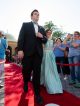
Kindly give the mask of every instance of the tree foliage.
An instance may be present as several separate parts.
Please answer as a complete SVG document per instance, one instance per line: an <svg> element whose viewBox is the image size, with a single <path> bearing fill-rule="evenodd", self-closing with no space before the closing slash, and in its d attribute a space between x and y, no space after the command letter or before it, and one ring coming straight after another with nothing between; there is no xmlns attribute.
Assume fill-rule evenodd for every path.
<svg viewBox="0 0 80 106"><path fill-rule="evenodd" d="M45 22L44 28L47 30L48 29L53 30L51 31L56 30L56 25L54 25L52 21L48 21L50 22Z"/></svg>
<svg viewBox="0 0 80 106"><path fill-rule="evenodd" d="M44 28L47 30L48 29L52 30L53 34L52 33L52 38L62 37L65 33L60 29L51 21L47 22L45 22Z"/></svg>

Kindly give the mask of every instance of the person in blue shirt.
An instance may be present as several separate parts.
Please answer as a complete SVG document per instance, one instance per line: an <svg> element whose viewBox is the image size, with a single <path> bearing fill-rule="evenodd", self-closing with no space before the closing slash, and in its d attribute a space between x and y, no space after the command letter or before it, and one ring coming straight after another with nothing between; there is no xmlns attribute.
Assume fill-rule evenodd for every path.
<svg viewBox="0 0 80 106"><path fill-rule="evenodd" d="M71 80L69 84L74 85L74 87L80 88L80 66L76 65L75 64L76 64L80 63L80 41L79 36L80 38L80 33L77 31L75 31L73 37L73 38L72 40L70 35L67 35L66 39L64 41L65 44L68 44L69 48L69 55L68 53L69 64L74 64L74 65L75 66L70 66L70 68Z"/></svg>
<svg viewBox="0 0 80 106"><path fill-rule="evenodd" d="M0 30L0 88L2 88L1 82L2 84L2 79L1 79L3 71L4 71L4 67L5 57L5 53L8 43L7 45L7 41L8 40L4 39L2 32Z"/></svg>
<svg viewBox="0 0 80 106"><path fill-rule="evenodd" d="M57 38L55 42L53 51L56 58L56 62L59 63L64 63L64 50L65 52L66 47L63 43L62 45L62 41L61 38ZM63 73L65 76L65 70L64 66L62 67L58 64L57 63L57 68L59 73L61 73L61 69Z"/></svg>

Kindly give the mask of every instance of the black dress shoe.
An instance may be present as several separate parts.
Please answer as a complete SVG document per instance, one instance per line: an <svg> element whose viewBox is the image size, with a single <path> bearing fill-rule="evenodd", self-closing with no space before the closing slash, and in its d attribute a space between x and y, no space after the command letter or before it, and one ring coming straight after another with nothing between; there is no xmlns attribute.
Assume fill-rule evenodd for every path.
<svg viewBox="0 0 80 106"><path fill-rule="evenodd" d="M36 96L36 98L35 98L37 103L40 105L44 104L43 103L43 100L41 96Z"/></svg>
<svg viewBox="0 0 80 106"><path fill-rule="evenodd" d="M23 86L24 92L26 92L27 94L28 90L28 86L26 85Z"/></svg>

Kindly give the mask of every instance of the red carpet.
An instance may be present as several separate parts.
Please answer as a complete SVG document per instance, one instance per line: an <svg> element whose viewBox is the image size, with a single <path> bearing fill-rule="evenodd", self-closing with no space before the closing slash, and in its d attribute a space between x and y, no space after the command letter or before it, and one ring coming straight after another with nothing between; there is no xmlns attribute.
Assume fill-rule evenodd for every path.
<svg viewBox="0 0 80 106"><path fill-rule="evenodd" d="M29 85L28 94L26 94L24 93L22 88L23 86L23 84L21 72L21 68L14 64L5 64L5 106L40 106L34 103L34 95L31 83L29 83ZM60 94L52 95L47 94L46 90L44 89L46 88L41 87L41 94L44 100L44 105L40 105L43 106L44 106L49 103L53 103L57 104L61 106L80 106L80 99L67 92L64 91L64 93L59 95Z"/></svg>

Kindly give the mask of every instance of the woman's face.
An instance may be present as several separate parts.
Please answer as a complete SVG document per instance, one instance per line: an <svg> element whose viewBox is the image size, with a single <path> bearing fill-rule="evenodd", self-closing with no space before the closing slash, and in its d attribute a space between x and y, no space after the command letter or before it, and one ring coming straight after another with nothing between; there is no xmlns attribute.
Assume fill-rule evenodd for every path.
<svg viewBox="0 0 80 106"><path fill-rule="evenodd" d="M48 38L50 38L51 37L52 31L50 31L50 30L46 33Z"/></svg>
<svg viewBox="0 0 80 106"><path fill-rule="evenodd" d="M59 44L61 44L61 40L59 39L57 39L56 43Z"/></svg>

